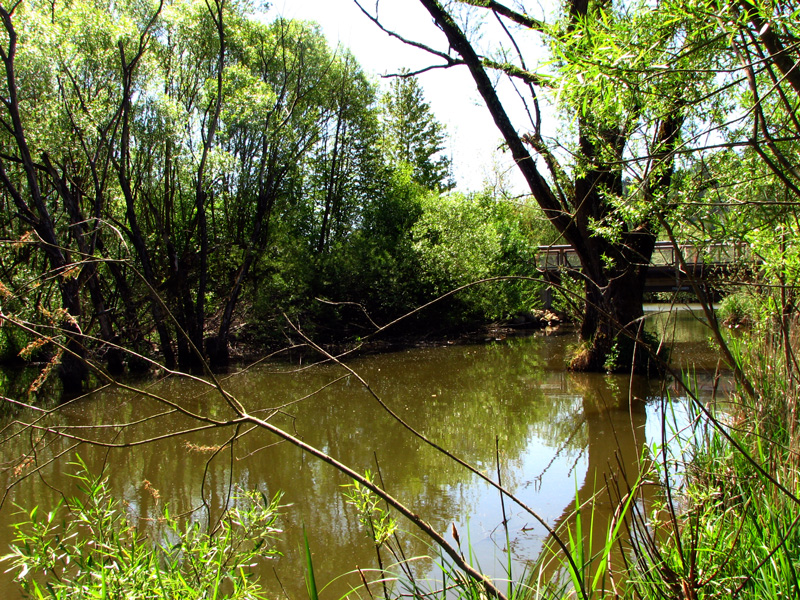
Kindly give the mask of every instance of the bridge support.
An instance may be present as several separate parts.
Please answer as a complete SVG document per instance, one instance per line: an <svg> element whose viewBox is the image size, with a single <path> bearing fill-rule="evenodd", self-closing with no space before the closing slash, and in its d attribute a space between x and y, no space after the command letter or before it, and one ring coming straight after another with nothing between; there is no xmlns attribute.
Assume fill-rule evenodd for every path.
<svg viewBox="0 0 800 600"><path fill-rule="evenodd" d="M543 310L552 310L553 306L553 297L554 297L551 285L550 286L548 281L548 285L542 287L540 291L540 298Z"/></svg>

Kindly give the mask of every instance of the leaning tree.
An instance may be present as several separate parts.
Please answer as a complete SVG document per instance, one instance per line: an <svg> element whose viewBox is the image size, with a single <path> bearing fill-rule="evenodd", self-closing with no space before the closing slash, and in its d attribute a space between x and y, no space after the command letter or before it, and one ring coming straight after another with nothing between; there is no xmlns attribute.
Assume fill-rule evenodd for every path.
<svg viewBox="0 0 800 600"><path fill-rule="evenodd" d="M580 259L585 296L580 333L585 345L572 361L572 369L644 368L646 363L634 361L635 340L640 340L644 280L661 223L671 210L676 151L695 102L713 85L715 53L687 52L706 31L694 32L683 21L659 22L654 13L626 3L615 6L610 0L568 0L562 15L550 23L532 17L522 8L515 10L492 0L462 0L445 6L437 0L419 0L447 40L447 52L413 41L442 60L440 67L467 67L483 100L532 195L563 240L572 246ZM487 37L461 26L458 17L462 8L482 12L496 20L505 39L481 48ZM523 128L512 121L509 103L498 91L496 72L509 76L526 107L529 121ZM556 99L567 131L556 140L545 136L540 101L548 96ZM520 38L534 36L549 49L547 58L534 65L536 57L526 56ZM375 23L390 30L362 7Z"/></svg>

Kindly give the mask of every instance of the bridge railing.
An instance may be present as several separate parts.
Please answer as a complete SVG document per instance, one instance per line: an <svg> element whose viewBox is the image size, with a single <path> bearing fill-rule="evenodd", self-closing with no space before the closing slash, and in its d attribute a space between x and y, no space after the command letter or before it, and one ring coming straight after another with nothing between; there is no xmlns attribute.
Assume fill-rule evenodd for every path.
<svg viewBox="0 0 800 600"><path fill-rule="evenodd" d="M565 268L580 268L581 264L577 254L570 245L555 245L551 246L539 247L538 263L540 268L547 270Z"/></svg>
<svg viewBox="0 0 800 600"><path fill-rule="evenodd" d="M732 265L750 257L747 245L739 243L717 243L708 245L686 244L679 244L676 251L676 246L668 242L657 242L650 263L655 266L673 266L678 267L678 250L687 265ZM538 267L544 270L555 270L563 268L571 268L576 269L581 267L577 254L570 245L539 246Z"/></svg>

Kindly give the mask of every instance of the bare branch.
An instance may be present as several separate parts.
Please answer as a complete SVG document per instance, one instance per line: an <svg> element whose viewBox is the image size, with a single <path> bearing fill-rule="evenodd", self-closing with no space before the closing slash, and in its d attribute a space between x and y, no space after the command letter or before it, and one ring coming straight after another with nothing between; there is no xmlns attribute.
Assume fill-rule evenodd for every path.
<svg viewBox="0 0 800 600"><path fill-rule="evenodd" d="M411 71L404 70L404 71L392 73L387 73L381 76L384 78L405 78L414 77L421 74L435 70L452 68L453 64L446 64L444 65L434 65Z"/></svg>
<svg viewBox="0 0 800 600"><path fill-rule="evenodd" d="M458 0L464 4L488 9L524 27L544 32L547 27L545 23L529 16L526 14L515 11L500 3L493 0Z"/></svg>
<svg viewBox="0 0 800 600"><path fill-rule="evenodd" d="M408 45L415 47L438 57L444 60L446 64L435 68L448 68L460 64L465 64L460 60L452 57L448 54L437 50L429 46L413 40L406 38L395 32L386 28L377 17L373 15L362 6L359 0L353 0L363 14L384 32L390 36L395 38Z"/></svg>

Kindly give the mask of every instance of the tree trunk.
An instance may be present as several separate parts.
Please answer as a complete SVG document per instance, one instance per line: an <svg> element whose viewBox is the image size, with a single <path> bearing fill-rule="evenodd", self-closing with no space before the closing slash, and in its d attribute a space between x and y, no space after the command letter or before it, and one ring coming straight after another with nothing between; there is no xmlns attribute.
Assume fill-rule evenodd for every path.
<svg viewBox="0 0 800 600"><path fill-rule="evenodd" d="M641 336L640 326L643 313L642 305L643 287L642 279L635 269L630 269L610 280L604 288L600 288L593 282L586 280L586 298L580 335L584 345L570 363L570 369L578 371L627 371L642 372L650 369L650 363L642 349L634 354L634 346L647 344Z"/></svg>
<svg viewBox="0 0 800 600"><path fill-rule="evenodd" d="M623 126L606 125L600 130L591 130L590 110L578 116L579 153L582 164L572 186L559 184L567 176L536 130L523 138L543 157L555 183L552 187L538 170L521 137L513 126L479 57L469 41L450 15L437 0L420 0L468 68L484 101L530 189L532 195L554 227L578 254L582 267L579 276L585 280L586 298L580 333L585 347L570 365L573 370L646 370L649 364L640 331L645 275L654 247L656 237L651 225L666 207L658 197L670 188L673 164L670 152L674 147L683 121L679 105L660 125L656 137L652 168L642 185L643 198L653 207L652 214L639 224L621 223L621 239L614 241L603 237L594 231L592 223L603 223L616 209L606 199L605 194L622 195L622 158L628 134ZM588 1L572 0L569 7L571 16L576 21L587 17ZM610 158L602 150L611 150Z"/></svg>
<svg viewBox="0 0 800 600"><path fill-rule="evenodd" d="M100 339L105 345L105 361L110 374L119 376L124 370L123 354L117 344L119 340L114 330L110 315L107 310L99 279L97 263L89 259L82 267L78 286L80 290L84 281L89 290L95 316L100 328ZM74 240L82 256L87 259L92 256L94 249L87 243L92 237L86 226L87 221L82 212L79 199L80 192L74 192L68 184L67 178L60 175L51 162L49 156L45 153L42 158L47 172L63 203L70 217Z"/></svg>
<svg viewBox="0 0 800 600"><path fill-rule="evenodd" d="M121 104L121 138L119 144L119 160L112 160L126 205L126 217L129 228L129 236L142 266L142 273L151 301L152 311L166 368L171 369L175 368L175 361L170 332L167 326L167 313L156 290L158 284L150 254L140 227L136 207L136 203L130 176L130 119L133 71L142 51L129 63L125 57L124 46L120 43L119 49L123 73L123 92Z"/></svg>
<svg viewBox="0 0 800 600"><path fill-rule="evenodd" d="M8 37L8 45L4 48L0 47L0 55L5 71L7 95L3 102L10 118L10 129L14 139L20 165L24 172L27 188L23 190L10 180L5 170L4 163L0 160L0 179L18 208L21 218L33 226L41 240L41 247L49 262L53 274L57 277L63 308L66 314L59 326L65 337L64 347L65 351L59 367L59 374L65 395L72 396L80 394L88 377L88 368L85 360L86 352L82 342L83 335L77 320L81 317L80 290L77 279L63 276L71 266L71 262L56 234L55 225L40 187L37 168L32 158L19 110L18 90L16 83L15 61L17 46L17 34L13 25L10 13L0 5L0 16ZM30 196L32 208L25 199L23 192Z"/></svg>
<svg viewBox="0 0 800 600"><path fill-rule="evenodd" d="M184 331L189 337L185 344L179 340L179 363L182 369L187 369L194 373L202 373L205 367L204 362L206 357L204 339L206 320L206 309L205 302L208 285L209 236L207 219L208 201L211 195L207 189L206 171L210 154L213 149L222 108L224 69L226 54L226 44L225 29L223 17L225 0L214 0L214 8L206 4L216 29L220 45L217 61L217 77L216 96L211 114L208 115L207 128L204 133L202 151L195 182L195 209L199 250L198 255L199 262L196 293L194 303L185 282L178 290L182 297L185 317Z"/></svg>

